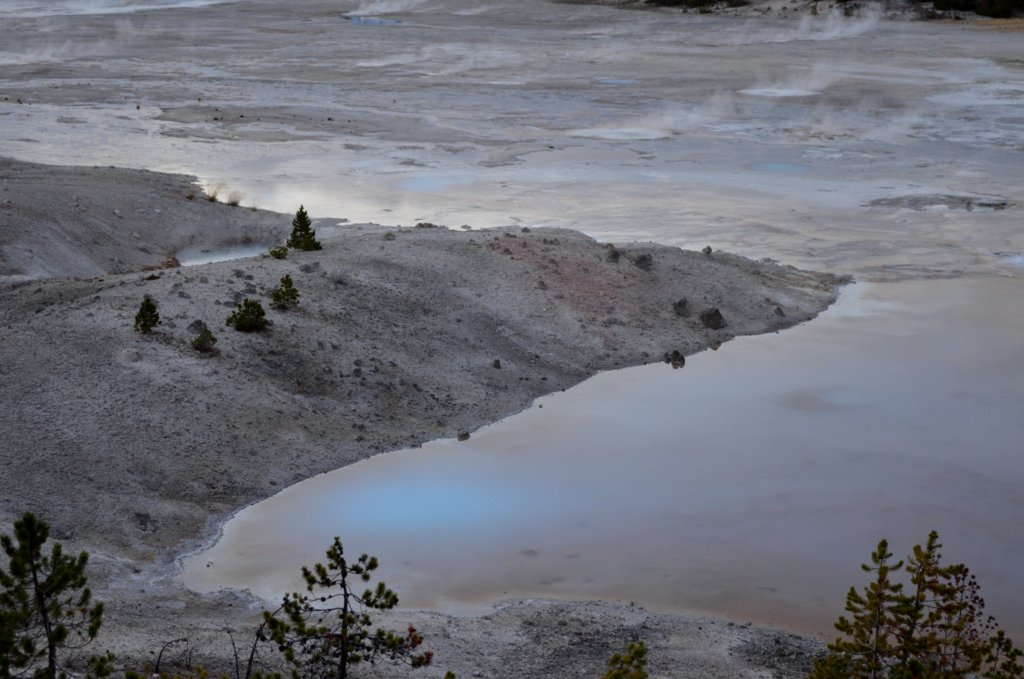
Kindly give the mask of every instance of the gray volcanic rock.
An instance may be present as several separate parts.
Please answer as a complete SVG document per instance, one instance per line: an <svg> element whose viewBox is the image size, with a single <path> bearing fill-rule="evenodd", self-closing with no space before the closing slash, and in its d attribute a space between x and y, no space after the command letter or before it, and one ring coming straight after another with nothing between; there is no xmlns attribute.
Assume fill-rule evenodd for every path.
<svg viewBox="0 0 1024 679"><path fill-rule="evenodd" d="M699 317L702 324L707 328L714 330L724 328L727 324L720 310L716 307L711 307L701 311Z"/></svg>

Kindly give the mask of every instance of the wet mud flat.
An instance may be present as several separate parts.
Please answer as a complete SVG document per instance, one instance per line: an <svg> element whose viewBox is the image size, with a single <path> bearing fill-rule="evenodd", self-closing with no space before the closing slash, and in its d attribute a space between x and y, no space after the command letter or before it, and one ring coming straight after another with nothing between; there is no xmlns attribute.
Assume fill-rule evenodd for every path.
<svg viewBox="0 0 1024 679"><path fill-rule="evenodd" d="M896 20L869 6L849 18L822 7L818 16L777 8L769 15L712 16L533 1L511 7L499 2L468 8L457 2L305 2L300 4L268 2L218 3L108 15L6 16L0 43L1 120L0 155L45 162L134 167L199 175L205 186L238 192L243 204L292 211L297 186L312 213L389 224L541 225L576 228L605 241L649 240L696 249L706 244L755 258L770 257L807 268L825 268L877 280L987 273L1001 264L994 252L1024 252L1015 213L1024 200L1019 150L1024 127L1018 111L1024 87L1017 34L991 30L985 22L936 23Z"/></svg>

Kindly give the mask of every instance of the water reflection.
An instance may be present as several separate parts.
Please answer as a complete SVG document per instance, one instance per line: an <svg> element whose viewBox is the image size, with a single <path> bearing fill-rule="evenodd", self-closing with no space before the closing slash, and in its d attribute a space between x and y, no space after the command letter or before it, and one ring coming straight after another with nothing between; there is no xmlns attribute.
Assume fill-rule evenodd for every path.
<svg viewBox="0 0 1024 679"><path fill-rule="evenodd" d="M356 26L393 26L401 23L396 19L390 19L374 16L362 16L346 15L342 17Z"/></svg>
<svg viewBox="0 0 1024 679"><path fill-rule="evenodd" d="M185 580L195 588L246 587L271 599L292 586L299 565L317 558L335 533L354 551L371 551L382 558L382 577L398 589L405 606L468 607L511 596L587 597L640 602L655 608L702 610L815 632L828 632L849 585L864 580L858 568L880 537L888 537L899 554L939 529L950 559L966 561L978 575L992 611L1018 637L1024 630L1024 587L1017 569L1024 556L1024 505L1019 501L1024 472L1019 460L1024 426L1024 302L1019 279L965 280L854 286L830 312L811 323L775 336L740 339L691 358L680 372L655 365L602 374L576 388L541 400L536 408L479 431L468 442L440 441L416 450L388 454L299 484L242 512L227 524L221 543L186 563Z"/></svg>

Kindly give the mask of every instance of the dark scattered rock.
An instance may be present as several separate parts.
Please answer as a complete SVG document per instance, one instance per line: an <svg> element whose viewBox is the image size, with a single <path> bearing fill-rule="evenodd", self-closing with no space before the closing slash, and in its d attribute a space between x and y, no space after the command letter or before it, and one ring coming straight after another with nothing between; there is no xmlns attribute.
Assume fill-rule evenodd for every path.
<svg viewBox="0 0 1024 679"><path fill-rule="evenodd" d="M154 523L150 514L143 512L134 512L134 520L139 530L144 532L148 530L151 526Z"/></svg>
<svg viewBox="0 0 1024 679"><path fill-rule="evenodd" d="M304 264L299 267L300 271L304 273L312 273L321 269L321 266L319 262L314 262L312 263Z"/></svg>
<svg viewBox="0 0 1024 679"><path fill-rule="evenodd" d="M700 320L704 326L710 329L717 330L726 327L726 322L720 311L717 307L711 307L701 311L699 315Z"/></svg>
<svg viewBox="0 0 1024 679"><path fill-rule="evenodd" d="M634 265L645 271L650 271L653 267L653 256L648 253L643 253L638 255L637 255L633 261Z"/></svg>
<svg viewBox="0 0 1024 679"><path fill-rule="evenodd" d="M705 246L702 250L703 254L708 255L712 254L712 250L711 246Z"/></svg>
<svg viewBox="0 0 1024 679"><path fill-rule="evenodd" d="M195 319L189 324L187 328L189 332L197 334L208 328L207 324L203 321L199 319Z"/></svg>
<svg viewBox="0 0 1024 679"><path fill-rule="evenodd" d="M987 197L941 194L917 194L872 200L867 204L871 207L891 207L912 209L918 211L922 211L937 207L945 207L946 209L972 211L976 209L993 211L1006 209L1009 205L1009 201L1000 197Z"/></svg>
<svg viewBox="0 0 1024 679"><path fill-rule="evenodd" d="M383 239L386 241L392 241L396 240L397 237L395 233L391 231L388 232L383 235Z"/></svg>
<svg viewBox="0 0 1024 679"><path fill-rule="evenodd" d="M532 231L528 226L524 226L521 230L522 233L531 233Z"/></svg>
<svg viewBox="0 0 1024 679"><path fill-rule="evenodd" d="M677 350L673 350L669 353L664 353L664 362L670 364L674 370L685 366L685 358L682 353Z"/></svg>
<svg viewBox="0 0 1024 679"><path fill-rule="evenodd" d="M756 665L773 671L775 676L806 676L812 671L814 659L825 655L825 649L822 641L800 637L791 634L766 630L757 630L751 637L736 648L736 652Z"/></svg>
<svg viewBox="0 0 1024 679"><path fill-rule="evenodd" d="M502 367L500 360L496 358L492 363L492 367L496 369L501 369Z"/></svg>
<svg viewBox="0 0 1024 679"><path fill-rule="evenodd" d="M420 222L415 225L415 228L425 229L429 229L444 228L436 224L429 222Z"/></svg>
<svg viewBox="0 0 1024 679"><path fill-rule="evenodd" d="M673 304L673 311L679 316L684 317L688 317L690 313L689 304L687 298L683 297Z"/></svg>
<svg viewBox="0 0 1024 679"><path fill-rule="evenodd" d="M457 440L460 441L465 441L469 439L470 438L470 434L468 432L464 431L460 431L457 435Z"/></svg>
<svg viewBox="0 0 1024 679"><path fill-rule="evenodd" d="M539 280L537 286L538 289L544 290L548 289L548 287L544 280Z"/></svg>
<svg viewBox="0 0 1024 679"><path fill-rule="evenodd" d="M783 310L780 306L775 306L774 311L775 315L781 317L785 317L785 314Z"/></svg>

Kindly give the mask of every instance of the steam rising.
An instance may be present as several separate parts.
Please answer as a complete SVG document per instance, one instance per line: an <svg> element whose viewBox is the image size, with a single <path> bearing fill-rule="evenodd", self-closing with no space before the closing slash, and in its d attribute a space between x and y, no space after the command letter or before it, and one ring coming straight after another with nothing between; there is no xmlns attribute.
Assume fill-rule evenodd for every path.
<svg viewBox="0 0 1024 679"><path fill-rule="evenodd" d="M409 12L414 10L425 4L429 0L362 0L357 9L348 14L352 16L362 16Z"/></svg>
<svg viewBox="0 0 1024 679"><path fill-rule="evenodd" d="M4 15L28 17L38 17L60 15L113 14L130 13L156 9L190 8L208 6L226 2L230 0L4 0L0 5L0 16Z"/></svg>
<svg viewBox="0 0 1024 679"><path fill-rule="evenodd" d="M799 41L825 41L845 39L861 36L877 29L882 15L882 8L878 5L870 5L854 16L848 17L838 10L831 10L823 16L804 15L796 27L789 28L769 29L758 23L750 23L737 33L727 33L721 37L713 36L714 44L729 45L768 43L785 43Z"/></svg>

